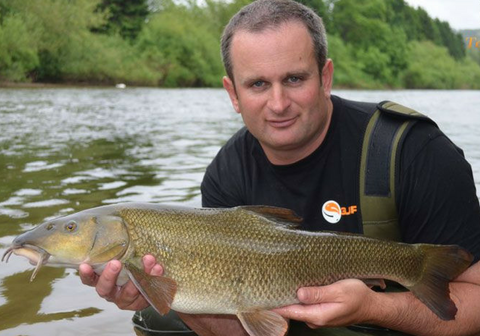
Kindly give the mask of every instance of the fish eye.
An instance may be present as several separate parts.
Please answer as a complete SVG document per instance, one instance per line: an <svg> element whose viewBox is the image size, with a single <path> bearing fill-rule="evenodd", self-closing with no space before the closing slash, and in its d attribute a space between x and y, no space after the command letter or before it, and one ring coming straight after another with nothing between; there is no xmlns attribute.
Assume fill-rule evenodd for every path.
<svg viewBox="0 0 480 336"><path fill-rule="evenodd" d="M77 224L73 221L70 222L65 225L65 230L68 232L74 232L76 230L77 226Z"/></svg>

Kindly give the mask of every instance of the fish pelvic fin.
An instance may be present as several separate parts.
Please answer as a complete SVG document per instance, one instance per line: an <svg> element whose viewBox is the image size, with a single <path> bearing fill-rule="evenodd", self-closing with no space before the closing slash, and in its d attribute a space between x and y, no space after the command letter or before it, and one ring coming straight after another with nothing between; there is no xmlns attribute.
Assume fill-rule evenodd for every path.
<svg viewBox="0 0 480 336"><path fill-rule="evenodd" d="M288 324L286 320L280 315L274 312L265 310L256 310L258 311L242 312L236 313L242 325L247 332L251 336L284 336L286 333L288 328Z"/></svg>
<svg viewBox="0 0 480 336"><path fill-rule="evenodd" d="M164 315L169 312L177 290L177 284L173 279L162 276L150 276L142 269L131 262L126 262L125 264L129 277L144 297L159 314Z"/></svg>
<svg viewBox="0 0 480 336"><path fill-rule="evenodd" d="M407 288L422 302L436 314L441 319L446 321L454 319L457 311L457 307L450 297L449 282L457 277L469 267L474 257L467 251L459 246L453 245L440 246L436 245L417 245L425 255L425 260L423 268L423 273L419 281L412 286Z"/></svg>

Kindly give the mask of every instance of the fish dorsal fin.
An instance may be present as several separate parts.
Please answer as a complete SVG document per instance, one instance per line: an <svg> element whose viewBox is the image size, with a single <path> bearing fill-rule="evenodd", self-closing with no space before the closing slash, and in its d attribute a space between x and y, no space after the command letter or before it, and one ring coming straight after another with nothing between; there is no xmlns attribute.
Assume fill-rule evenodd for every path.
<svg viewBox="0 0 480 336"><path fill-rule="evenodd" d="M303 219L299 216L292 210L284 208L271 206L260 206L253 205L249 206L242 206L236 207L239 209L252 212L267 218L277 223L285 226L289 228L298 228Z"/></svg>
<svg viewBox="0 0 480 336"><path fill-rule="evenodd" d="M174 280L167 277L159 276L150 276L137 266L132 263L125 262L125 267L127 270L130 278L137 288L145 298L159 314L164 315L169 312L172 303L177 290L177 284Z"/></svg>
<svg viewBox="0 0 480 336"><path fill-rule="evenodd" d="M236 313L242 325L247 332L251 336L284 336L288 328L288 324L286 320L280 315L272 311L262 310L263 311L242 312Z"/></svg>

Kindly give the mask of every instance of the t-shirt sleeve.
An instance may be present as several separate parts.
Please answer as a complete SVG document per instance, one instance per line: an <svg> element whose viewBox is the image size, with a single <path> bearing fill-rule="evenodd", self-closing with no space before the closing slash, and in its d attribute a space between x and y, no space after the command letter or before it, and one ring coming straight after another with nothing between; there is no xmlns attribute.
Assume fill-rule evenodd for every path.
<svg viewBox="0 0 480 336"><path fill-rule="evenodd" d="M248 163L245 162L244 147L244 139L246 130L242 129L229 140L220 150L216 156L207 168L201 185L202 203L202 207L232 207L246 204L245 199L245 167Z"/></svg>
<svg viewBox="0 0 480 336"><path fill-rule="evenodd" d="M477 196L471 167L465 159L461 150L457 147L440 131L433 130L433 126L419 126L417 130L418 136L407 137L402 154L402 162L397 200L400 226L404 242L412 243L457 244L470 251L475 256L475 260L480 260L480 208Z"/></svg>
<svg viewBox="0 0 480 336"><path fill-rule="evenodd" d="M202 207L214 208L233 207L242 204L240 196L235 193L233 188L228 187L232 185L231 177L226 170L221 168L222 164L218 161L218 157L212 162L207 169L201 184Z"/></svg>

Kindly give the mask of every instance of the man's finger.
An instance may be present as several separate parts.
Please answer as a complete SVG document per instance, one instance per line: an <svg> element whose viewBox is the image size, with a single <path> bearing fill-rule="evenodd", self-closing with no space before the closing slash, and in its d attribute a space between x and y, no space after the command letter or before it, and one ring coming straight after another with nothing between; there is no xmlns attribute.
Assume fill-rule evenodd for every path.
<svg viewBox="0 0 480 336"><path fill-rule="evenodd" d="M79 272L80 278L83 284L94 287L96 284L98 280L98 276L93 270L91 266L87 264L81 264L79 267Z"/></svg>
<svg viewBox="0 0 480 336"><path fill-rule="evenodd" d="M112 299L112 295L116 294L116 281L119 274L121 270L121 263L117 260L113 260L109 262L99 278L96 287L97 293L102 297L108 299Z"/></svg>
<svg viewBox="0 0 480 336"><path fill-rule="evenodd" d="M150 275L155 276L161 276L163 273L163 267L161 265L157 264L152 268L152 269L150 273Z"/></svg>
<svg viewBox="0 0 480 336"><path fill-rule="evenodd" d="M150 305L145 299L143 296L139 295L133 301L129 303L125 302L124 304L117 304L117 305L120 309L129 310L142 310L150 306Z"/></svg>
<svg viewBox="0 0 480 336"><path fill-rule="evenodd" d="M143 258L143 264L145 272L153 276L160 276L163 274L163 270L162 266L156 263L156 260L154 256L146 254Z"/></svg>
<svg viewBox="0 0 480 336"><path fill-rule="evenodd" d="M143 297L133 283L130 281L125 284L117 294L114 301L120 309L128 309L134 306L136 301L144 301Z"/></svg>
<svg viewBox="0 0 480 336"><path fill-rule="evenodd" d="M141 295L139 291L136 287L132 281L128 281L122 288L122 289L120 293L120 300L129 301L129 303L133 302L137 297Z"/></svg>
<svg viewBox="0 0 480 336"><path fill-rule="evenodd" d="M271 310L281 315L282 317L295 320L304 321L312 315L314 307L310 306L295 304L296 305L291 305L284 307Z"/></svg>
<svg viewBox="0 0 480 336"><path fill-rule="evenodd" d="M297 292L297 296L300 302L306 304L331 303L344 301L345 297L351 295L348 293L355 293L359 287L367 286L361 281L356 279L344 279L329 285L317 287L306 287L300 288Z"/></svg>
<svg viewBox="0 0 480 336"><path fill-rule="evenodd" d="M154 257L151 255L147 254L142 258L144 269L144 271L148 274L150 274L152 268L155 266L156 262L155 257Z"/></svg>

